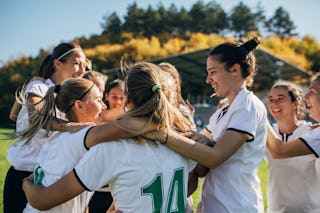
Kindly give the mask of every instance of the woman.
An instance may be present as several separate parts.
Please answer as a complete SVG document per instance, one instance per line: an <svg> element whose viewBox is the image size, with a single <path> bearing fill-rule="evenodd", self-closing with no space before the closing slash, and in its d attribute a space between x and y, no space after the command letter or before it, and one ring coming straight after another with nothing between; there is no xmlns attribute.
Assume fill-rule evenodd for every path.
<svg viewBox="0 0 320 213"><path fill-rule="evenodd" d="M81 77L85 74L86 59L83 50L78 46L68 43L61 43L53 49L53 52L46 57L42 62L39 71L39 76L45 80L32 80L26 87L23 94L21 95L25 101L22 103L22 107L19 112L16 125L17 133L21 132L28 127L29 114L40 107L36 103L40 101L48 89L56 84L59 84L66 79L73 77ZM32 140L27 142L18 138L15 144L8 148L7 159L11 166L8 171L7 174L4 187L4 213L21 213L25 206L27 201L21 187L23 178L24 178L31 174L37 162L37 157L39 153L40 149L44 142L43 138L46 134L45 131L40 131ZM62 112L57 112L61 118L65 118Z"/></svg>
<svg viewBox="0 0 320 213"><path fill-rule="evenodd" d="M284 159L273 159L270 153L268 151L266 157L268 162L269 172L267 195L268 207L267 212L311 212L318 211L320 207L318 200L320 197L320 193L315 186L318 182L318 177L309 174L316 174L315 165L317 158L312 154ZM310 124L303 120L305 113L305 109L303 101L303 94L301 88L292 83L284 81L279 81L274 84L269 93L268 98L268 105L269 111L276 123L272 125L273 129L282 142L286 143L290 141L298 138L310 132Z"/></svg>
<svg viewBox="0 0 320 213"><path fill-rule="evenodd" d="M320 151L320 145L319 141L320 130L319 128L315 128L309 133L300 137L297 139L290 141L286 143L282 143L280 139L276 135L269 124L268 129L268 139L267 144L268 148L271 153L273 158L285 158L298 156L310 154L314 154L317 157L319 157ZM304 99L311 118L318 122L320 121L320 89L320 75L318 72L312 79L308 92L305 95Z"/></svg>
<svg viewBox="0 0 320 213"><path fill-rule="evenodd" d="M91 122L97 125L101 125L101 119L100 115L102 110L105 106L102 101L102 96L97 87L89 80L82 78L72 78L65 81L60 85L49 88L45 96L40 102L42 105L38 112L33 114L31 117L29 129L25 132L24 139L31 140L34 134L39 128L43 127L43 121L47 121L50 127L50 118L54 116L56 106L60 111L65 113L69 121L82 123L85 122ZM63 132L58 132L47 141L43 146L40 151L38 159L38 164L34 171L36 183L46 186L51 185L67 173L72 170L76 163L81 159L84 154L92 145L89 143L83 143L83 139L92 125L81 130L74 134ZM87 192L70 201L52 209L48 212L84 212L90 199L92 194ZM28 204L23 212L40 212Z"/></svg>
<svg viewBox="0 0 320 213"><path fill-rule="evenodd" d="M77 195L87 189L92 190L96 190L108 184L109 184L115 204L116 208L123 212L158 212L162 209L173 210L180 212L185 212L187 189L187 183L189 171L194 167L194 163L177 154L166 147L161 145L156 141L145 141L133 139L125 139L120 143L116 141L112 142L99 144L91 148L85 155L73 171L68 174L59 181L47 188L32 184L27 178L23 186L29 202L35 207L44 210L60 204ZM172 127L174 121L172 108L165 96L162 90L161 71L159 67L151 63L143 62L131 66L126 81L128 103L126 107L129 110L121 116L119 122L126 118L142 118L148 121L147 125L153 122L158 129ZM106 139L108 135L105 130L104 125L90 129L85 140L96 141ZM130 132L138 132L131 127L129 129L130 122L127 121L117 125ZM137 124L130 124L137 129Z"/></svg>
<svg viewBox="0 0 320 213"><path fill-rule="evenodd" d="M188 136L195 139L202 138L209 146L194 142L196 141L186 139L175 132L171 131L167 140L162 138L166 138L166 133L149 135L147 137L160 138L166 142L167 146L179 153L196 161L200 164L211 169L204 168L198 165L196 171L200 177L205 176L205 179L202 190L202 212L264 212L260 183L257 173L258 167L265 153L266 132L267 128L266 124L267 118L266 110L262 102L251 92L246 89L246 85L251 85L256 69L255 58L252 51L260 43L256 38L248 41L242 44L230 43L224 43L216 47L211 50L207 59L207 69L208 75L206 80L215 90L216 96L221 97L226 97L228 100L228 105L217 111L213 115L207 128L211 133L211 138L210 142L204 135L193 133Z"/></svg>

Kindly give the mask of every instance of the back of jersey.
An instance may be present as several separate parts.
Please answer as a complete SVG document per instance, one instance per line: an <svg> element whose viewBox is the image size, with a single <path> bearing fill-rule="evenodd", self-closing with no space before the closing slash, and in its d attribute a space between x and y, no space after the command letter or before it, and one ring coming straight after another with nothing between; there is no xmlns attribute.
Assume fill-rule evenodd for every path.
<svg viewBox="0 0 320 213"><path fill-rule="evenodd" d="M194 168L195 164L193 161L189 160L174 152L159 143L157 146L146 143L144 144L138 144L134 142L126 141L120 142L110 142L97 145L92 148L84 158L82 162L77 166L75 170L80 180L88 189L93 190L100 188L108 183L117 209L123 212L185 212L187 194L188 176L189 172ZM92 166L91 175L85 174L85 170L89 169Z"/></svg>

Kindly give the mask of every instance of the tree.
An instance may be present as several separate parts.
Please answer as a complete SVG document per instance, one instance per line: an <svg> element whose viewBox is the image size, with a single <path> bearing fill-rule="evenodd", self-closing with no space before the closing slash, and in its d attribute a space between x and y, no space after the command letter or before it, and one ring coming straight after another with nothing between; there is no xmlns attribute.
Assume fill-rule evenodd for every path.
<svg viewBox="0 0 320 213"><path fill-rule="evenodd" d="M213 1L206 4L204 12L205 15L204 20L204 33L211 33L213 32L218 34L219 33L225 29L228 28L228 17L226 13L220 5L215 3L214 1Z"/></svg>
<svg viewBox="0 0 320 213"><path fill-rule="evenodd" d="M102 23L103 30L103 34L108 34L110 42L113 43L117 43L121 41L122 22L116 12L113 12L111 15L103 17L103 18L105 21L106 22Z"/></svg>
<svg viewBox="0 0 320 213"><path fill-rule="evenodd" d="M243 2L240 2L239 4L232 9L232 12L230 18L231 25L231 29L235 34L236 37L240 40L247 35L248 32L257 30L256 21L254 14L251 11L249 7L243 4Z"/></svg>
<svg viewBox="0 0 320 213"><path fill-rule="evenodd" d="M193 32L204 32L205 28L204 26L205 14L205 6L202 1L199 1L195 3L190 10L190 12L189 13L192 19L191 22L190 31Z"/></svg>
<svg viewBox="0 0 320 213"><path fill-rule="evenodd" d="M125 21L123 25L123 29L128 32L132 32L135 35L143 35L145 27L145 11L137 6L136 2L132 3L134 4L128 6L128 11L126 16L124 17Z"/></svg>
<svg viewBox="0 0 320 213"><path fill-rule="evenodd" d="M266 21L265 25L268 31L277 35L281 37L281 38L285 38L291 36L297 35L298 34L293 32L296 28L293 22L290 18L290 16L288 12L286 11L280 6L275 12L275 13L270 19Z"/></svg>
<svg viewBox="0 0 320 213"><path fill-rule="evenodd" d="M256 5L256 9L254 13L254 14L256 25L258 29L258 30L261 34L263 28L265 27L266 18L265 14L265 10L262 5L261 2L258 2L257 7Z"/></svg>

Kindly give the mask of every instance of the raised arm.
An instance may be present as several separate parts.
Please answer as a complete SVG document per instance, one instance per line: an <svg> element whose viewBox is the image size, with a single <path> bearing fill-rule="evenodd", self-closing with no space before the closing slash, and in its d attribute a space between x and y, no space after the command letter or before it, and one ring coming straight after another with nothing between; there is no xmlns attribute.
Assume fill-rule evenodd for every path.
<svg viewBox="0 0 320 213"><path fill-rule="evenodd" d="M35 208L43 211L48 210L69 200L73 198L81 193L85 190L79 182L76 177L73 171L72 171L55 183L46 188L40 185L33 184L32 180L28 178L24 179L22 186L27 198L28 202Z"/></svg>

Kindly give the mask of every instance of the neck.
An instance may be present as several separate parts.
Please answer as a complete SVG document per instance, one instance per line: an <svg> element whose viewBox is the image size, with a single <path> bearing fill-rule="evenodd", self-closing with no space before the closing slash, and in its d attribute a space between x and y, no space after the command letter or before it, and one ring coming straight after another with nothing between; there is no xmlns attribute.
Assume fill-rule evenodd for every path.
<svg viewBox="0 0 320 213"><path fill-rule="evenodd" d="M59 76L57 72L54 72L50 78L53 82L55 85L61 84L63 81L63 79Z"/></svg>
<svg viewBox="0 0 320 213"><path fill-rule="evenodd" d="M281 133L290 134L297 128L299 127L299 121L298 123L297 119L295 119L290 122L286 121L276 121L278 122L278 126L279 130Z"/></svg>
<svg viewBox="0 0 320 213"><path fill-rule="evenodd" d="M231 90L227 96L226 98L228 99L229 106L230 106L235 98L238 94L244 87L242 87L240 88L235 90Z"/></svg>

